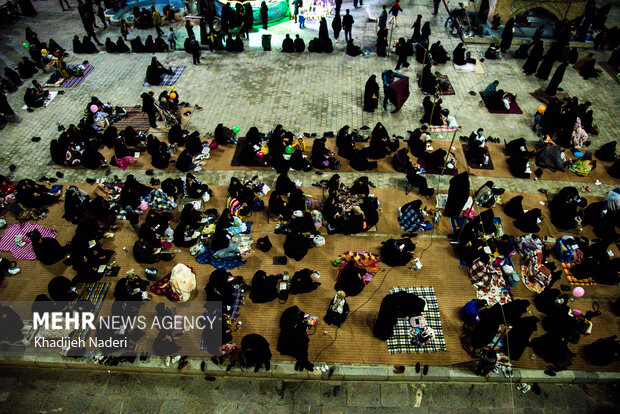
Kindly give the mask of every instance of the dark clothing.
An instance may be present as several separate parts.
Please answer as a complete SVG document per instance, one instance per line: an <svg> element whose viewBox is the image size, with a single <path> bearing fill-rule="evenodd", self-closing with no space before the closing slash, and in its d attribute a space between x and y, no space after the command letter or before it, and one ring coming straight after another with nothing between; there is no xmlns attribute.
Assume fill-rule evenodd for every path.
<svg viewBox="0 0 620 414"><path fill-rule="evenodd" d="M377 109L379 97L379 86L376 80L376 75L372 75L367 81L365 87L363 105L363 110L367 112L372 112Z"/></svg>

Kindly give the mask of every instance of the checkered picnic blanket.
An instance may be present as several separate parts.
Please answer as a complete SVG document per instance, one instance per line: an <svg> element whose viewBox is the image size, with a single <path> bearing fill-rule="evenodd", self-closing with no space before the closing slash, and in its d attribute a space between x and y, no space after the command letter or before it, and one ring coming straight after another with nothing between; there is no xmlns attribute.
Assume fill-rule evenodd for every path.
<svg viewBox="0 0 620 414"><path fill-rule="evenodd" d="M38 230L43 238L55 238L57 234L56 230L28 222L22 223L14 223L8 227L0 238L0 251L11 252L14 259L21 260L36 260L36 256L32 244L26 234L36 229ZM15 236L21 235L27 243L23 247L19 247L15 242Z"/></svg>
<svg viewBox="0 0 620 414"><path fill-rule="evenodd" d="M179 78L183 72L186 66L168 66L172 70L172 74L167 74L162 77L162 81L160 85L154 85L157 86L169 86L174 85ZM142 86L151 86L146 80Z"/></svg>
<svg viewBox="0 0 620 414"><path fill-rule="evenodd" d="M73 305L79 301L90 301L94 306L92 313L96 316L99 312L103 303L103 301L112 283L100 282L94 282L85 284L86 289L80 297L73 301ZM89 329L85 329L77 330L72 333L71 338L75 339L79 338L83 339L87 336Z"/></svg>
<svg viewBox="0 0 620 414"><path fill-rule="evenodd" d="M410 335L411 327L409 322L409 318L399 318L394 328L393 335L387 341L388 352L391 354L398 353L429 352L446 351L446 345L441 322L439 308L434 288L432 287L418 287L404 288L397 287L390 289L390 294L402 291L414 294L422 298L426 301L426 308L423 313L428 325L432 328L435 334L435 338L423 347L417 347L411 344L412 335Z"/></svg>
<svg viewBox="0 0 620 414"><path fill-rule="evenodd" d="M240 287L236 287L233 293L234 300L233 304L232 309L229 316L230 316L231 323L232 322L236 321L239 316L240 311L243 304L244 296L244 294Z"/></svg>
<svg viewBox="0 0 620 414"><path fill-rule="evenodd" d="M586 279L578 279L573 276L570 270L573 267L574 263L567 263L561 262L561 266L564 273L570 285L579 286L592 286L598 284L590 277Z"/></svg>

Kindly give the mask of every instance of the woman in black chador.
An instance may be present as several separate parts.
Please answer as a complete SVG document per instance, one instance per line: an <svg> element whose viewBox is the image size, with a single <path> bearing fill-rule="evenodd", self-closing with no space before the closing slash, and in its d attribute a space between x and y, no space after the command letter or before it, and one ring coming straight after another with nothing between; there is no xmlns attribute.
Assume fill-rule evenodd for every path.
<svg viewBox="0 0 620 414"><path fill-rule="evenodd" d="M370 112L374 112L378 106L379 86L376 80L376 75L372 74L367 81L365 87L363 106L363 111Z"/></svg>
<svg viewBox="0 0 620 414"><path fill-rule="evenodd" d="M547 52L543 58L542 62L540 65L536 74L536 77L543 80L547 80L553 67L556 57L555 51L552 46Z"/></svg>
<svg viewBox="0 0 620 414"><path fill-rule="evenodd" d="M513 37L514 18L510 18L507 22L502 33L502 39L500 44L500 48L503 53L507 53L506 52L510 47L512 43Z"/></svg>
<svg viewBox="0 0 620 414"><path fill-rule="evenodd" d="M529 75L535 72L541 59L543 55L543 43L539 39L534 45L529 55L524 64L523 68L523 72L525 75Z"/></svg>
<svg viewBox="0 0 620 414"><path fill-rule="evenodd" d="M362 268L357 267L354 261L349 261L341 271L338 279L334 287L335 291L341 291L345 292L346 296L355 296L362 292L365 285L362 276L366 273Z"/></svg>
<svg viewBox="0 0 620 414"><path fill-rule="evenodd" d="M563 79L568 63L564 62L558 66L550 82L545 91L546 95L552 96L556 94L559 86Z"/></svg>

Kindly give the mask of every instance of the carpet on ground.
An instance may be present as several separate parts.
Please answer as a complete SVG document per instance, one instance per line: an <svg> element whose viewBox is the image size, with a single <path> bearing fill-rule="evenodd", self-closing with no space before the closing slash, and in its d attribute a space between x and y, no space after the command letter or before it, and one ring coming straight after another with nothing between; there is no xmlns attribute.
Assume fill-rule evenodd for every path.
<svg viewBox="0 0 620 414"><path fill-rule="evenodd" d="M144 82L143 86L169 86L174 85L179 78L183 72L186 66L168 66L172 70L172 74L167 74L162 77L162 82L158 85L151 85L147 82Z"/></svg>
<svg viewBox="0 0 620 414"><path fill-rule="evenodd" d="M561 262L561 266L564 273L570 285L577 286L593 286L597 284L591 277L584 279L578 279L573 276L570 269L574 266L574 263L567 263Z"/></svg>
<svg viewBox="0 0 620 414"><path fill-rule="evenodd" d="M417 347L411 343L412 337L411 333L412 328L408 318L398 318L394 328L393 334L387 341L388 352L392 354L396 353L431 352L446 351L446 346L436 294L433 287L417 287L403 288L397 287L390 289L389 293L393 294L397 292L404 291L415 294L426 301L426 307L422 314L426 320L428 326L433 329L435 336L429 343L422 347Z"/></svg>
<svg viewBox="0 0 620 414"><path fill-rule="evenodd" d="M544 88L540 88L529 94L538 100L546 105L548 105L552 98L556 97L557 98L561 100L562 100L569 97L569 94L563 91L558 91L555 96L550 96L546 94Z"/></svg>
<svg viewBox="0 0 620 414"><path fill-rule="evenodd" d="M36 256L32 244L26 234L36 229L40 232L42 237L46 238L50 237L55 238L57 234L56 230L48 228L29 222L22 223L14 223L7 228L0 239L0 251L11 252L14 259L21 260L36 260ZM23 247L19 247L16 243L14 238L22 235L23 241L27 243Z"/></svg>
<svg viewBox="0 0 620 414"><path fill-rule="evenodd" d="M474 169L493 170L494 168L493 161L490 152L489 153L489 163L486 165L479 166L481 165L472 164L466 155L465 155L465 158L468 166ZM468 149L469 149L468 144L463 143L465 144L462 144L464 154L468 154L467 153Z"/></svg>
<svg viewBox="0 0 620 414"><path fill-rule="evenodd" d="M84 285L86 289L85 290L80 297L73 302L74 306L79 301L88 301L92 303L93 307L91 311L96 317L99 314L105 297L111 285L110 283L102 282L96 282L94 283L88 283ZM88 335L89 328L74 331L70 338L74 339L78 338L83 339Z"/></svg>
<svg viewBox="0 0 620 414"><path fill-rule="evenodd" d="M485 106L489 113L496 114L523 114L523 113L515 99L514 95L510 94L509 93L510 101L510 109L506 110L507 109L497 110L493 109L493 110ZM482 99L482 92L479 92L479 93Z"/></svg>
<svg viewBox="0 0 620 414"><path fill-rule="evenodd" d="M89 64L86 64L82 76L77 77L71 76L64 80L60 79L54 84L45 83L43 86L46 87L73 88L78 87L90 73L95 67ZM78 65L67 65L69 69L75 69Z"/></svg>

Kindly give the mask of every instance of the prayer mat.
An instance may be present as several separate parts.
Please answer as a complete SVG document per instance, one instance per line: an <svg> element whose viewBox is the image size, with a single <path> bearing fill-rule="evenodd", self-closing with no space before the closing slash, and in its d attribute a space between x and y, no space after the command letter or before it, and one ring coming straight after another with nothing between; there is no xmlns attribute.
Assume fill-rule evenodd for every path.
<svg viewBox="0 0 620 414"><path fill-rule="evenodd" d="M232 323L237 320L239 316L241 308L243 304L244 297L244 293L240 287L236 287L233 293L234 300L231 312L230 313L230 319Z"/></svg>
<svg viewBox="0 0 620 414"><path fill-rule="evenodd" d="M79 301L88 301L92 303L94 308L93 308L92 312L96 317L99 313L104 299L111 285L110 283L102 282L96 282L94 283L88 283L84 285L86 289L79 298L73 301L74 306ZM84 339L89 331L89 328L74 331L70 338L74 339Z"/></svg>
<svg viewBox="0 0 620 414"><path fill-rule="evenodd" d="M563 91L558 91L555 96L550 96L546 94L544 89L540 88L529 94L547 106L551 99L555 97L561 100L562 100L569 97L569 94Z"/></svg>
<svg viewBox="0 0 620 414"><path fill-rule="evenodd" d="M0 251L11 252L15 260L36 260L36 256L32 246L32 244L26 234L34 229L38 230L43 238L51 237L55 238L57 234L56 230L48 228L29 222L22 223L14 223L8 227L0 239ZM23 236L23 241L27 243L23 247L19 247L14 240L16 236Z"/></svg>
<svg viewBox="0 0 620 414"><path fill-rule="evenodd" d="M590 277L585 279L578 279L573 276L570 270L574 264L572 263L567 263L561 262L561 266L564 273L570 285L577 286L593 286L598 284Z"/></svg>
<svg viewBox="0 0 620 414"><path fill-rule="evenodd" d="M183 72L186 66L168 66L172 70L172 74L167 74L162 77L162 82L158 85L151 85L147 82L144 82L143 86L169 86L174 85L179 78Z"/></svg>
<svg viewBox="0 0 620 414"><path fill-rule="evenodd" d="M449 79L447 75L437 75L436 78L439 83L440 87L439 91L439 95L445 96L450 95L455 95L455 92L453 86L449 80Z"/></svg>
<svg viewBox="0 0 620 414"><path fill-rule="evenodd" d="M122 107L128 114L110 124L115 126L119 132L131 125L136 131L141 132L145 132L149 130L150 126L147 113L142 112L141 106L136 107Z"/></svg>
<svg viewBox="0 0 620 414"><path fill-rule="evenodd" d="M243 265L248 261L243 260L238 256L227 258L217 258L213 256L214 253L210 246L205 246L203 251L196 256L196 261L201 264L209 264L218 269L233 269L239 267ZM247 224L246 225L246 231L240 234L251 234L251 227L253 223L252 221L248 221L243 223Z"/></svg>
<svg viewBox="0 0 620 414"><path fill-rule="evenodd" d="M510 109L506 110L507 109L499 110L493 110L485 106L489 113L496 114L524 114L515 100L513 95L511 95L510 98ZM482 92L479 92L479 93L482 99Z"/></svg>
<svg viewBox="0 0 620 414"><path fill-rule="evenodd" d="M90 73L94 68L91 64L85 64L85 69L82 76L78 77L71 76L63 81L58 87L65 88L75 88L79 86ZM75 69L76 65L68 65L68 68Z"/></svg>
<svg viewBox="0 0 620 414"><path fill-rule="evenodd" d="M244 138L239 138L237 141L236 147L235 148L235 152L231 161L231 166L242 166L240 159L242 151L245 149L246 145L246 139Z"/></svg>
<svg viewBox="0 0 620 414"><path fill-rule="evenodd" d="M419 287L403 288L397 287L390 289L390 294L402 291L415 294L426 301L426 307L422 314L425 317L427 325L433 329L435 336L429 343L422 347L418 347L411 344L412 335L409 333L412 329L408 318L398 318L394 328L393 334L387 341L388 352L392 354L396 353L431 352L446 351L446 346L436 294L433 287Z"/></svg>
<svg viewBox="0 0 620 414"><path fill-rule="evenodd" d="M461 66L454 64L455 71L461 73L471 73L484 74L485 72L484 68L479 60L478 61L477 59L475 64L469 63L466 64Z"/></svg>
<svg viewBox="0 0 620 414"><path fill-rule="evenodd" d="M494 169L493 160L492 160L490 152L489 153L489 163L486 165L479 166L481 165L472 164L466 155L465 156L466 161L468 166L473 169L493 170ZM468 144L463 143L462 146L464 154L466 154L469 148Z"/></svg>
<svg viewBox="0 0 620 414"><path fill-rule="evenodd" d="M443 125L439 126L437 126L433 125L429 126L431 132L452 132L458 129L455 127L450 127L446 124Z"/></svg>
<svg viewBox="0 0 620 414"><path fill-rule="evenodd" d="M42 107L40 108L32 108L35 109L41 109L47 107L52 100L58 95L58 91L49 91L49 93L45 100L45 101ZM23 105L22 108L23 110L27 110L28 108L28 106L27 105Z"/></svg>
<svg viewBox="0 0 620 414"><path fill-rule="evenodd" d="M602 62L598 62L602 69L603 69L609 74L610 74L613 79L618 83L620 83L620 72L619 72L614 68L606 61L600 61Z"/></svg>

